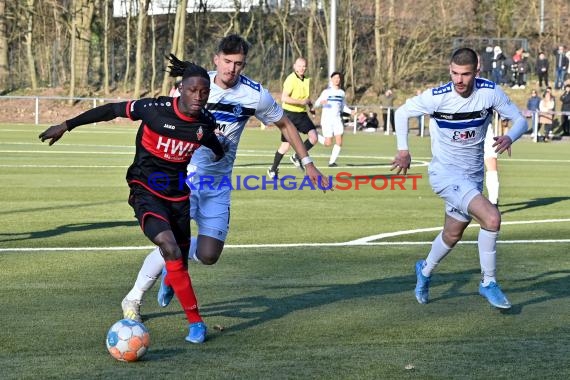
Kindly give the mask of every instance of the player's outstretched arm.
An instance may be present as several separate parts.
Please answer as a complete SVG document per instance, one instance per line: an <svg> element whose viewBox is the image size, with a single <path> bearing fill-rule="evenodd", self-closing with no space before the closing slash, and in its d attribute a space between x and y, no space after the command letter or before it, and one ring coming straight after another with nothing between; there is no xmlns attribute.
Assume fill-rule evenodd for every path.
<svg viewBox="0 0 570 380"><path fill-rule="evenodd" d="M111 120L118 117L128 117L126 109L129 102L120 102L118 103L110 103L99 106L84 112L79 115L60 124L56 125L50 127L39 135L40 141L50 140L49 145L52 145L61 138L66 131L70 131L77 126L98 122Z"/></svg>
<svg viewBox="0 0 570 380"><path fill-rule="evenodd" d="M59 140L68 129L65 121L63 123L56 125L51 126L39 135L39 139L43 142L46 140L50 140L49 143L50 146Z"/></svg>
<svg viewBox="0 0 570 380"><path fill-rule="evenodd" d="M330 184L327 177L322 174L315 166L306 149L297 130L290 120L285 115L278 121L274 123L281 131L296 152L306 170L306 174L314 185L324 190L330 188Z"/></svg>

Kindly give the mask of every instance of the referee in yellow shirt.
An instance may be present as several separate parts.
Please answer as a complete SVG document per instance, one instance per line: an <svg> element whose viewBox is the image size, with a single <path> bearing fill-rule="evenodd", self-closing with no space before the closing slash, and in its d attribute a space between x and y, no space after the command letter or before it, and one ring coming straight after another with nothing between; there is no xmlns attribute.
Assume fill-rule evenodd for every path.
<svg viewBox="0 0 570 380"><path fill-rule="evenodd" d="M308 134L308 139L303 142L308 152L317 142L318 135L314 124L307 113L307 107L314 116L313 102L310 99L310 78L306 77L307 62L305 58L297 58L293 66L294 71L285 80L283 86L282 99L282 107L286 115L292 122L300 133ZM267 173L269 178L277 178L279 165L283 157L289 149L290 145L283 133L281 136L281 144L275 154L273 165L268 169ZM291 160L295 166L303 170L305 169L297 156L293 153Z"/></svg>

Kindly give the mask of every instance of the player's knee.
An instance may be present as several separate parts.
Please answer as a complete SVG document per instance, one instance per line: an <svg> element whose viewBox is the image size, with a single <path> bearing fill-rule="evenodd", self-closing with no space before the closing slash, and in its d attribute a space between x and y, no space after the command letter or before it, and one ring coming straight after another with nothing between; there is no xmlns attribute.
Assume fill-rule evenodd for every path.
<svg viewBox="0 0 570 380"><path fill-rule="evenodd" d="M444 242L448 247L453 248L461 239L463 234L461 230L461 232L456 232L444 231L442 235L442 238Z"/></svg>
<svg viewBox="0 0 570 380"><path fill-rule="evenodd" d="M481 223L480 223L482 228L489 231L493 231L496 232L500 230L501 221L501 217L499 212L497 212L490 215Z"/></svg>
<svg viewBox="0 0 570 380"><path fill-rule="evenodd" d="M197 256L201 263L205 265L211 265L215 264L218 260L220 256L221 252L203 251L197 251Z"/></svg>
<svg viewBox="0 0 570 380"><path fill-rule="evenodd" d="M309 142L314 145L317 144L318 140L318 137L316 133L314 133L309 135Z"/></svg>
<svg viewBox="0 0 570 380"><path fill-rule="evenodd" d="M179 247L176 243L176 242L162 241L164 242L159 242L158 246L160 247L161 253L165 261L175 260L182 257L181 255L181 251Z"/></svg>

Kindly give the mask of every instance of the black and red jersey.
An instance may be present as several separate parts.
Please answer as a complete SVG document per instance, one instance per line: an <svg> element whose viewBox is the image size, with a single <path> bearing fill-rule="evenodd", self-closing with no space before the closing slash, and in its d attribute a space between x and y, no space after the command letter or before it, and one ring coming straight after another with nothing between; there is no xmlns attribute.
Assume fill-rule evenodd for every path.
<svg viewBox="0 0 570 380"><path fill-rule="evenodd" d="M165 97L147 98L126 102L112 103L92 109L66 122L69 131L79 125L100 121L110 120L117 117L129 118L134 121L141 120L141 124L136 136L136 151L134 160L127 172L126 178L129 185L138 184L159 197L174 201L182 201L188 199L189 189L185 182L187 166L194 151L203 144L219 156L225 155L223 149L214 132L216 125L215 119L210 112L204 109L198 117L191 117L182 113L178 107L179 98Z"/></svg>

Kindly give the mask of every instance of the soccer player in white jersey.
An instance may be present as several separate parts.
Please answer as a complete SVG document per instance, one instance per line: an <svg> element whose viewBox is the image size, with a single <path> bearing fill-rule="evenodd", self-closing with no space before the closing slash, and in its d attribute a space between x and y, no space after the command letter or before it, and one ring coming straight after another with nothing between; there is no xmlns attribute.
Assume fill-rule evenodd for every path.
<svg viewBox="0 0 570 380"><path fill-rule="evenodd" d="M429 125L432 151L432 159L428 168L430 183L434 192L445 200L445 219L443 229L434 240L426 259L417 261L415 268L417 281L415 295L418 302L425 305L429 299L429 286L432 273L441 260L452 250L473 218L479 223L478 246L482 277L478 291L492 306L503 309L509 309L511 304L498 285L496 277L496 244L501 222L499 210L482 195L484 168L483 157L484 141L493 111L512 121L512 127L506 135L496 137L493 146L497 153L510 152L511 144L523 135L527 127L526 122L518 108L512 103L500 86L486 79L478 78L478 56L471 48L460 48L453 53L449 67L451 81L443 86L427 90L409 100L396 111L395 119L398 152L392 163L392 170L405 175L410 167L411 157L408 147L408 118L426 114L431 116Z"/></svg>
<svg viewBox="0 0 570 380"><path fill-rule="evenodd" d="M341 151L344 126L341 115L343 111L352 115L354 111L349 108L345 102L345 93L341 86L342 77L340 72L333 72L330 77L330 86L323 91L315 102L315 107L322 107L321 120L322 133L324 140L323 144L326 146L331 146L333 136L335 137L335 141L329 161L328 166L333 167L337 166L336 161Z"/></svg>
<svg viewBox="0 0 570 380"><path fill-rule="evenodd" d="M284 114L282 109L265 88L258 83L241 74L245 67L249 46L243 38L237 35L229 35L220 41L214 59L216 70L209 73L211 79L210 92L206 108L214 115L221 134L219 138L226 149L225 157L217 162L212 162L210 150L200 147L194 154L188 166L189 181L191 185L190 206L190 215L198 227L198 236L190 239L189 259L207 265L215 264L221 255L229 228L231 188L227 185L231 177L239 141L248 119L253 115L265 124L274 123L288 139L305 166L306 174L316 185L318 180L323 188L328 188L328 179L322 175L312 162L296 128ZM164 265L164 261L157 247L147 256L139 272L134 286L122 302L123 313L125 318L141 320L140 307L144 293L150 289L162 272ZM164 307L169 304L173 296L172 288L164 282L163 275L158 297L159 304ZM200 178L208 178L208 185L200 186ZM205 327L202 336L198 343L204 342L206 335ZM172 65L184 65L189 62L171 62Z"/></svg>

